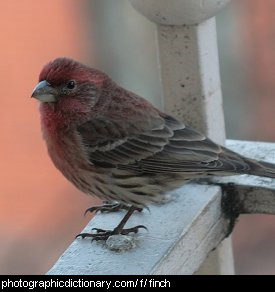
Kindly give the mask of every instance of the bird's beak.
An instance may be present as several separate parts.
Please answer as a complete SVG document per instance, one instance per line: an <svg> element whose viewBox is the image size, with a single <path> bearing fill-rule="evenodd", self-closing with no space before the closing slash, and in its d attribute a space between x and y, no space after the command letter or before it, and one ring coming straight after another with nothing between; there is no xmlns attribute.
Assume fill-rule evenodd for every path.
<svg viewBox="0 0 275 292"><path fill-rule="evenodd" d="M42 102L46 102L50 103L53 102L57 102L57 98L56 97L57 93L55 88L53 88L45 79L37 84L32 93L31 97L33 97L37 99Z"/></svg>

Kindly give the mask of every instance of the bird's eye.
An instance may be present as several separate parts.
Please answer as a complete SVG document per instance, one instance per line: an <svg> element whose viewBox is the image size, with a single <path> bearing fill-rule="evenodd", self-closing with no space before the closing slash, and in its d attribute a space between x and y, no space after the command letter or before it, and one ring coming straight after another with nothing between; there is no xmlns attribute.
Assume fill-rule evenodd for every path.
<svg viewBox="0 0 275 292"><path fill-rule="evenodd" d="M74 88L76 84L77 83L73 80L69 81L68 81L66 86L67 86L68 89L74 89Z"/></svg>

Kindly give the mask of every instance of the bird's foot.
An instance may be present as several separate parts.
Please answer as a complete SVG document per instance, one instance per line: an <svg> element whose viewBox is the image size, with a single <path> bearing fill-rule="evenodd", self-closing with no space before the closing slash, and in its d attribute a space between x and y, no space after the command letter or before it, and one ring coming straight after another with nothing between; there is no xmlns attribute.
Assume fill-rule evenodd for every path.
<svg viewBox="0 0 275 292"><path fill-rule="evenodd" d="M104 205L94 206L92 207L87 209L84 214L85 216L88 212L92 212L91 213L95 211L96 213L100 211L100 212L104 213L108 213L115 212L122 210L129 210L131 206L124 205L119 203L107 203L109 202L102 204ZM143 211L142 210L142 208L135 207L135 210L139 212Z"/></svg>
<svg viewBox="0 0 275 292"><path fill-rule="evenodd" d="M114 230L105 230L97 228L92 229L96 231L96 233L82 233L76 236L77 237L87 238L86 237L92 238L92 241L95 240L97 241L102 240L106 241L110 236L115 235L126 235L132 232L137 233L140 228L147 229L144 225L139 225L132 228L125 229L123 228L130 217L137 208L135 206L131 206L123 218L118 225Z"/></svg>
<svg viewBox="0 0 275 292"><path fill-rule="evenodd" d="M92 241L97 241L101 240L106 241L110 236L115 235L119 235L119 234L123 235L127 235L130 233L136 233L140 230L138 229L143 229L147 230L147 228L143 225L138 225L136 226L131 228L123 229L118 228L118 227L113 230L105 230L97 228L95 228L91 229L96 231L96 233L82 233L77 235L76 238L78 237L82 237L82 239L87 238L85 237L92 238Z"/></svg>

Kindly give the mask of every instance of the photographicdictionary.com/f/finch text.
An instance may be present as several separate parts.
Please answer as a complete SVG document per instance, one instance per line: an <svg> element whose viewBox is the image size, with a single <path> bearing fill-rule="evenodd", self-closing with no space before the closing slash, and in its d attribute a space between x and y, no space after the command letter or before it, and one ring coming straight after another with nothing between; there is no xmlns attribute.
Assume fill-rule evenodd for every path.
<svg viewBox="0 0 275 292"><path fill-rule="evenodd" d="M152 278L140 278L133 280L97 280L75 279L70 279L70 278L66 280L59 279L39 280L25 280L21 279L15 280L7 279L1 281L1 290L12 288L23 288L31 290L38 288L46 289L49 288L103 288L107 289L112 288L171 288L171 282L166 279L161 280L157 280Z"/></svg>

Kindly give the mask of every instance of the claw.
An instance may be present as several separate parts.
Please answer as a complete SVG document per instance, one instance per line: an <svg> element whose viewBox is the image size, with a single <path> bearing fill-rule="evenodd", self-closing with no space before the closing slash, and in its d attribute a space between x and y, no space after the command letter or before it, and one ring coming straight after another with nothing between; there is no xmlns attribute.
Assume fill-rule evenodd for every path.
<svg viewBox="0 0 275 292"><path fill-rule="evenodd" d="M92 230L94 230L98 233L102 233L106 232L106 230L98 228L92 228Z"/></svg>
<svg viewBox="0 0 275 292"><path fill-rule="evenodd" d="M86 238L87 237L92 237L92 234L88 233L83 233L76 235L75 238L82 237L82 239Z"/></svg>
<svg viewBox="0 0 275 292"><path fill-rule="evenodd" d="M124 229L120 232L122 233L120 234L127 235L132 232L135 233L137 233L138 232L140 228L147 230L148 230L147 227L146 227L143 225L139 225L132 228Z"/></svg>
<svg viewBox="0 0 275 292"><path fill-rule="evenodd" d="M107 212L115 212L114 207L114 205L108 204L104 205L94 206L87 209L86 210L84 213L84 217L88 212L91 213L95 211L96 214L97 212L101 211L102 213Z"/></svg>
<svg viewBox="0 0 275 292"><path fill-rule="evenodd" d="M140 230L138 229L142 229L149 230L143 225L139 225L131 228L119 230L115 228L113 231L109 230L104 230L99 228L95 228L91 229L94 230L98 233L92 234L94 233L85 233L79 234L75 237L82 237L82 239L86 238L87 237L92 238L92 241L106 240L112 235L116 235L120 234L123 235L127 235L130 233L136 233Z"/></svg>
<svg viewBox="0 0 275 292"><path fill-rule="evenodd" d="M130 207L119 203L104 203L103 205L95 206L88 208L84 213L84 217L87 213L91 213L95 211L96 213L100 211L103 213L106 212L106 213L115 212L122 210L126 210L128 211ZM135 210L139 212L143 211L142 210L142 208L136 207Z"/></svg>
<svg viewBox="0 0 275 292"><path fill-rule="evenodd" d="M127 206L119 204L108 204L108 207L111 212L115 209L116 210L122 208L126 209L127 207L128 211L116 228L113 230L106 230L98 228L93 228L92 230L96 231L96 233L82 233L77 235L76 238L78 237L82 237L82 239L88 237L92 238L92 241L105 240L105 241L112 235L127 235L132 232L136 233L140 230L138 229L143 229L147 230L147 228L143 225L138 225L134 227L126 229L123 229L127 221L133 213L136 210L141 211L142 209L132 206L128 208ZM97 206L87 209L85 213L92 210L102 210L102 208L106 210L106 204L104 208L104 206Z"/></svg>

